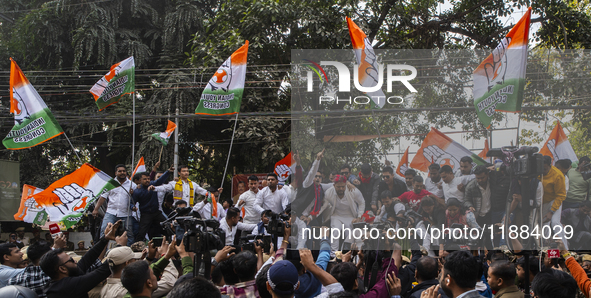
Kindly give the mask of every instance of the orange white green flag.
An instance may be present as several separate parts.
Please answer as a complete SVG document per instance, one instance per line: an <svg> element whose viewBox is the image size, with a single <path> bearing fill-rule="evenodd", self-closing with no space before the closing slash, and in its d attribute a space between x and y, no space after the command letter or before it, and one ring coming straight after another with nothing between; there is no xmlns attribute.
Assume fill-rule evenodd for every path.
<svg viewBox="0 0 591 298"><path fill-rule="evenodd" d="M135 92L135 70L134 57L132 56L124 60L111 66L110 71L97 82L90 90L100 111L109 106L120 101L121 97L126 94L131 94Z"/></svg>
<svg viewBox="0 0 591 298"><path fill-rule="evenodd" d="M408 157L409 152L409 148L408 146L400 161L396 170L396 173L402 177L406 176L404 174L409 167L409 159L408 161L409 155Z"/></svg>
<svg viewBox="0 0 591 298"><path fill-rule="evenodd" d="M37 145L63 134L63 130L54 117L49 109L14 60L11 59L10 88L10 113L14 113L15 124L6 137L2 141L3 145L8 149L15 150L29 148Z"/></svg>
<svg viewBox="0 0 591 298"><path fill-rule="evenodd" d="M474 86L473 90L474 96L474 105L479 118L483 125L488 128L492 122L492 118L496 111L505 112L520 112L524 93L528 49L528 42L531 14L531 6L525 14L487 58L474 70L473 75Z"/></svg>
<svg viewBox="0 0 591 298"><path fill-rule="evenodd" d="M23 221L29 223L34 223L38 225L43 225L47 220L47 214L44 210L44 207L40 206L31 196L40 192L44 190L30 185L24 184L19 209L15 215L14 213L14 219L19 221Z"/></svg>
<svg viewBox="0 0 591 298"><path fill-rule="evenodd" d="M217 70L209 81L202 94L198 106L195 111L195 114L208 115L226 115L235 114L239 112L244 89L247 64L247 58L249 41L246 41L244 45L234 52Z"/></svg>
<svg viewBox="0 0 591 298"><path fill-rule="evenodd" d="M132 177L134 177L136 173L141 173L146 172L146 169L143 156L142 156L138 162L138 163L135 168L133 172Z"/></svg>
<svg viewBox="0 0 591 298"><path fill-rule="evenodd" d="M460 166L460 159L465 156L469 156L473 159L473 164L480 165L484 165L485 161L460 144L450 138L436 129L431 127L431 131L427 135L412 161L410 167L424 172L428 172L428 168L431 163L435 163L442 166L447 165L451 166L454 171L458 170Z"/></svg>
<svg viewBox="0 0 591 298"><path fill-rule="evenodd" d="M383 67L378 66L378 60L370 41L365 34L349 17L346 18L352 43L356 58L356 65L354 68L354 73L353 80L357 89L366 93L372 100L372 107L382 108L385 105L386 97L384 93L381 89L382 84L378 82L379 75L378 71L383 71Z"/></svg>
<svg viewBox="0 0 591 298"><path fill-rule="evenodd" d="M561 159L569 159L572 161L578 160L577 156L564 131L559 121L558 120L556 125L550 134L548 139L540 151L541 154L547 156L551 156L554 162Z"/></svg>
<svg viewBox="0 0 591 298"><path fill-rule="evenodd" d="M121 185L117 181L98 169L87 163L82 165L79 169L53 183L46 189L29 197L36 201L38 208L44 208L49 220L62 223L67 229L78 223L84 213L92 202L93 202L103 193Z"/></svg>
<svg viewBox="0 0 591 298"><path fill-rule="evenodd" d="M487 154L489 150L489 146L488 139L485 139L484 149L477 155L484 160L485 160L490 157L487 157L486 154Z"/></svg>
<svg viewBox="0 0 591 298"><path fill-rule="evenodd" d="M155 133L151 136L155 138L159 141L165 146L167 145L170 138L177 126L173 121L168 120L168 123L166 131L159 133Z"/></svg>

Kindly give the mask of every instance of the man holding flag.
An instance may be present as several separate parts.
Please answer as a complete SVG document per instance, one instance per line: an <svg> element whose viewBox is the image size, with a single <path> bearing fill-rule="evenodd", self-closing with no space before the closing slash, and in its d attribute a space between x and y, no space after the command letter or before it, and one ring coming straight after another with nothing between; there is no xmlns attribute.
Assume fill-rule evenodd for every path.
<svg viewBox="0 0 591 298"><path fill-rule="evenodd" d="M128 225L127 221L132 219L130 209L134 211L137 209L131 200L131 192L138 186L127 178L127 171L125 165L119 164L115 168L117 182L122 185L104 193L100 197L92 213L92 214L96 219L99 209L106 200L108 203L106 212L102 222L100 235L102 238L105 229L109 223L113 224L119 220L121 220L123 225L126 226L128 238L128 246L134 243L134 239L131 221Z"/></svg>

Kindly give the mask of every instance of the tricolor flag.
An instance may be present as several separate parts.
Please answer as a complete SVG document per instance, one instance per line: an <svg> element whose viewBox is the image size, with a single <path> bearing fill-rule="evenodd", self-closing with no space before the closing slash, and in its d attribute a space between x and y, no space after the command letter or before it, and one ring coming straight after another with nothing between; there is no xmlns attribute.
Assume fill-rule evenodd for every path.
<svg viewBox="0 0 591 298"><path fill-rule="evenodd" d="M528 47L528 41L531 13L531 6L526 13L512 29L489 56L483 61L473 73L474 89L474 105L479 118L485 127L490 127L493 115L496 111L507 112L520 112L524 92Z"/></svg>
<svg viewBox="0 0 591 298"><path fill-rule="evenodd" d="M132 177L134 177L136 173L141 173L146 172L146 168L145 166L144 159L145 158L141 157L133 172Z"/></svg>
<svg viewBox="0 0 591 298"><path fill-rule="evenodd" d="M398 166L396 170L396 173L402 177L406 176L404 174L409 167L408 155L409 153L409 148L408 146L400 161Z"/></svg>
<svg viewBox="0 0 591 298"><path fill-rule="evenodd" d="M109 106L119 101L123 95L135 93L135 65L133 56L130 57L110 67L110 71L97 82L90 90L100 111Z"/></svg>
<svg viewBox="0 0 591 298"><path fill-rule="evenodd" d="M165 147L167 145L170 138L177 126L173 121L168 120L168 123L166 131L160 133L156 133L152 134L152 136L162 143Z"/></svg>
<svg viewBox="0 0 591 298"><path fill-rule="evenodd" d="M356 57L356 65L358 68L353 70L358 74L353 79L356 85L366 88L371 91L365 93L372 98L372 101L376 107L381 108L385 105L386 97L381 88L381 84L378 84L378 72L380 69L377 59L375 59L376 55L371 44L371 43L365 34L349 17L346 18L353 47ZM372 56L374 59L367 58Z"/></svg>
<svg viewBox="0 0 591 298"><path fill-rule="evenodd" d="M62 129L40 96L13 59L11 58L10 89L10 113L14 113L15 125L1 143L8 149L15 150L29 148L37 145L63 134Z"/></svg>
<svg viewBox="0 0 591 298"><path fill-rule="evenodd" d="M239 113L244 88L247 62L248 46L249 44L247 40L246 43L231 55L218 69L208 83L201 96L199 104L195 111L195 114L210 115L227 115Z"/></svg>
<svg viewBox="0 0 591 298"><path fill-rule="evenodd" d="M548 139L540 151L541 155L551 156L553 159L553 163L558 160L563 159L569 159L573 162L579 160L567 137L559 121L558 120L556 125L550 134Z"/></svg>
<svg viewBox="0 0 591 298"><path fill-rule="evenodd" d="M37 208L44 208L44 210L49 216L48 220L55 221L60 221L66 228L70 228L78 222L90 204L96 200L101 194L105 192L120 186L118 182L103 172L87 163L82 165L79 169L53 183L46 189L29 197L35 199Z"/></svg>
<svg viewBox="0 0 591 298"><path fill-rule="evenodd" d="M450 165L454 171L459 169L460 163L460 159L465 156L470 156L475 164L480 165L484 165L485 161L460 144L454 141L450 138L436 129L431 127L431 131L427 135L412 161L410 167L424 172L428 172L428 168L431 163L436 163L442 165Z"/></svg>
<svg viewBox="0 0 591 298"><path fill-rule="evenodd" d="M485 160L490 157L487 157L486 155L489 150L489 146L488 139L485 139L484 149L477 155L484 160Z"/></svg>
<svg viewBox="0 0 591 298"><path fill-rule="evenodd" d="M291 166L295 163L293 159L293 154L291 151L289 154L275 164L275 168L274 171L278 176L278 180L279 182L283 182L287 180L292 172Z"/></svg>
<svg viewBox="0 0 591 298"><path fill-rule="evenodd" d="M21 200L18 212L14 215L14 219L19 221L23 221L29 223L34 223L38 225L44 225L47 220L47 214L44 210L44 207L40 206L31 196L40 192L44 190L30 185L24 184L23 187L23 191L21 196Z"/></svg>

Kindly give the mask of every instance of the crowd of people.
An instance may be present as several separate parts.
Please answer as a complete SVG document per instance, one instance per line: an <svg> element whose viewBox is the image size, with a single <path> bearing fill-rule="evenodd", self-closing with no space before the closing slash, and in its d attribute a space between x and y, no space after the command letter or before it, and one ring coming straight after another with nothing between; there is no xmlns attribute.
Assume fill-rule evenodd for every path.
<svg viewBox="0 0 591 298"><path fill-rule="evenodd" d="M294 154L295 163L286 182L274 173L268 173L262 188L256 175L248 177L248 183L238 183L238 195L224 197L223 188L204 188L189 179L190 174L188 166L179 166L179 179L170 180L174 167L158 172L159 162L151 171L130 177L124 164L116 166L116 178L121 186L102 194L91 210L92 223L96 228L91 249L86 250L83 242L76 252L66 233L54 238L47 234L41 239L41 230L35 230L31 239L24 237L24 229L19 229L0 245L0 297L15 290L38 297L323 297L522 297L526 294L538 297L590 297L591 281L591 242L590 159L586 156L575 162L544 158L543 175L529 181L529 189L522 189L520 180L514 178L502 162L476 166L469 156L462 158L456 171L448 165L430 164L426 179L415 169L408 169L399 176L388 162L377 174L368 163L353 167L345 163L337 171L321 168L324 151L319 152L307 171L302 167L298 154ZM491 241L468 242L444 240L431 234L428 226L467 227L483 230L488 226L499 226L505 223L535 227L549 226L553 234L537 244L537 251L522 251L522 243L496 231ZM405 238L386 237L376 243L370 240L367 234L335 238L332 231L371 226L389 237L387 229L407 228L411 233ZM554 246L560 252L556 259L546 251ZM320 235L306 237L306 229L317 229ZM554 227L572 226L572 233ZM529 202L531 208L524 208L523 202ZM522 210L532 209L528 215ZM198 219L198 226L190 218ZM421 237L413 237L421 230Z"/></svg>

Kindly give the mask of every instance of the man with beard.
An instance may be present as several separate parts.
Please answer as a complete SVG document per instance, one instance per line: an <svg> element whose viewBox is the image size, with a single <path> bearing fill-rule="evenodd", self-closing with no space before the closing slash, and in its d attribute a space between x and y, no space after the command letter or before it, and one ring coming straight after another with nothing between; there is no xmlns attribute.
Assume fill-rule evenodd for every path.
<svg viewBox="0 0 591 298"><path fill-rule="evenodd" d="M143 240L147 232L150 238L161 235L161 228L159 223L165 221L166 219L159 207L158 193L155 191L155 187L161 185L167 181L169 174L174 171L174 167L171 166L166 173L162 175L159 179L151 183L147 172L136 174L134 178L139 176L140 185L132 194L134 200L139 203L139 207L141 214L138 234L134 237L139 241Z"/></svg>
<svg viewBox="0 0 591 298"><path fill-rule="evenodd" d="M420 176L415 176L413 179L413 191L408 191L399 196L400 202L408 204L416 213L419 209L419 206L423 197L427 196L432 198L437 201L443 201L443 199L437 197L428 191L424 189L423 178Z"/></svg>
<svg viewBox="0 0 591 298"><path fill-rule="evenodd" d="M328 222L330 221L332 229L339 229L342 233L344 228L352 229L352 223L359 221L364 212L365 202L361 193L358 189L349 189L346 184L347 180L345 176L337 175L334 181L334 186L326 191L325 196L324 203L319 213L321 214L324 222ZM335 251L339 250L339 241L332 241L331 246L332 250ZM352 243L352 239L346 239L345 242ZM350 234L348 238L352 238Z"/></svg>
<svg viewBox="0 0 591 298"><path fill-rule="evenodd" d="M127 230L128 240L128 246L134 243L133 231L131 221L128 225L127 222L132 220L130 209L136 211L137 209L131 201L131 196L130 191L136 189L137 185L127 178L127 171L125 165L119 163L115 169L117 182L122 185L102 194L97 203L92 213L95 219L98 215L99 210L103 203L107 200L108 204L102 223L100 236L104 235L104 231L108 223L112 224L119 220L122 221Z"/></svg>
<svg viewBox="0 0 591 298"><path fill-rule="evenodd" d="M225 218L221 220L220 228L225 231L226 237L225 241L225 245L233 245L234 240L237 230L241 230L249 232L258 227L256 224L248 224L239 222L240 216L240 210L235 207L230 207L228 210Z"/></svg>
<svg viewBox="0 0 591 298"><path fill-rule="evenodd" d="M80 260L78 263L61 249L55 249L48 252L41 257L40 264L41 268L52 280L51 286L47 289L46 294L48 298L58 298L67 297L69 298L88 297L88 292L104 280L111 274L107 261L90 273L86 272L94 263L105 248L110 240L115 240L117 230L122 223L119 219L114 225L110 223L105 227L105 236L98 241Z"/></svg>
<svg viewBox="0 0 591 298"><path fill-rule="evenodd" d="M394 169L390 166L385 166L382 171L382 180L379 184L378 188L378 192L380 195L384 193L384 191L389 191L392 197L398 197L402 194L407 191L406 183L400 180L395 178Z"/></svg>
<svg viewBox="0 0 591 298"><path fill-rule="evenodd" d="M444 293L449 297L454 298L483 298L475 288L476 284L479 279L479 269L481 265L474 256L472 256L466 249L453 252L446 257L446 261L440 279L440 285L430 287L421 294L421 298L437 298L439 288L443 289Z"/></svg>
<svg viewBox="0 0 591 298"><path fill-rule="evenodd" d="M267 186L265 187L257 193L257 197L254 206L255 210L259 215L267 209L279 214L283 212L286 208L289 203L289 199L286 192L283 190L278 188L278 176L274 173L267 173Z"/></svg>
<svg viewBox="0 0 591 298"><path fill-rule="evenodd" d="M488 274L487 281L493 291L495 291L495 298L523 298L524 295L515 284L516 272L514 264L508 261L498 261L491 264L488 270Z"/></svg>
<svg viewBox="0 0 591 298"><path fill-rule="evenodd" d="M121 283L128 291L131 297L151 297L152 295L158 288L157 278L152 269L146 261L139 261L126 266L121 275Z"/></svg>
<svg viewBox="0 0 591 298"><path fill-rule="evenodd" d="M360 168L359 179L360 183L356 186L362 194L365 201L364 210L372 210L375 214L377 211L378 191L378 187L380 180L379 174L373 172L371 166L365 162Z"/></svg>
<svg viewBox="0 0 591 298"><path fill-rule="evenodd" d="M425 180L425 189L430 192L436 196L440 198L444 198L443 192L441 184L442 183L441 178L439 171L441 167L439 164L434 163L429 166L429 175Z"/></svg>

